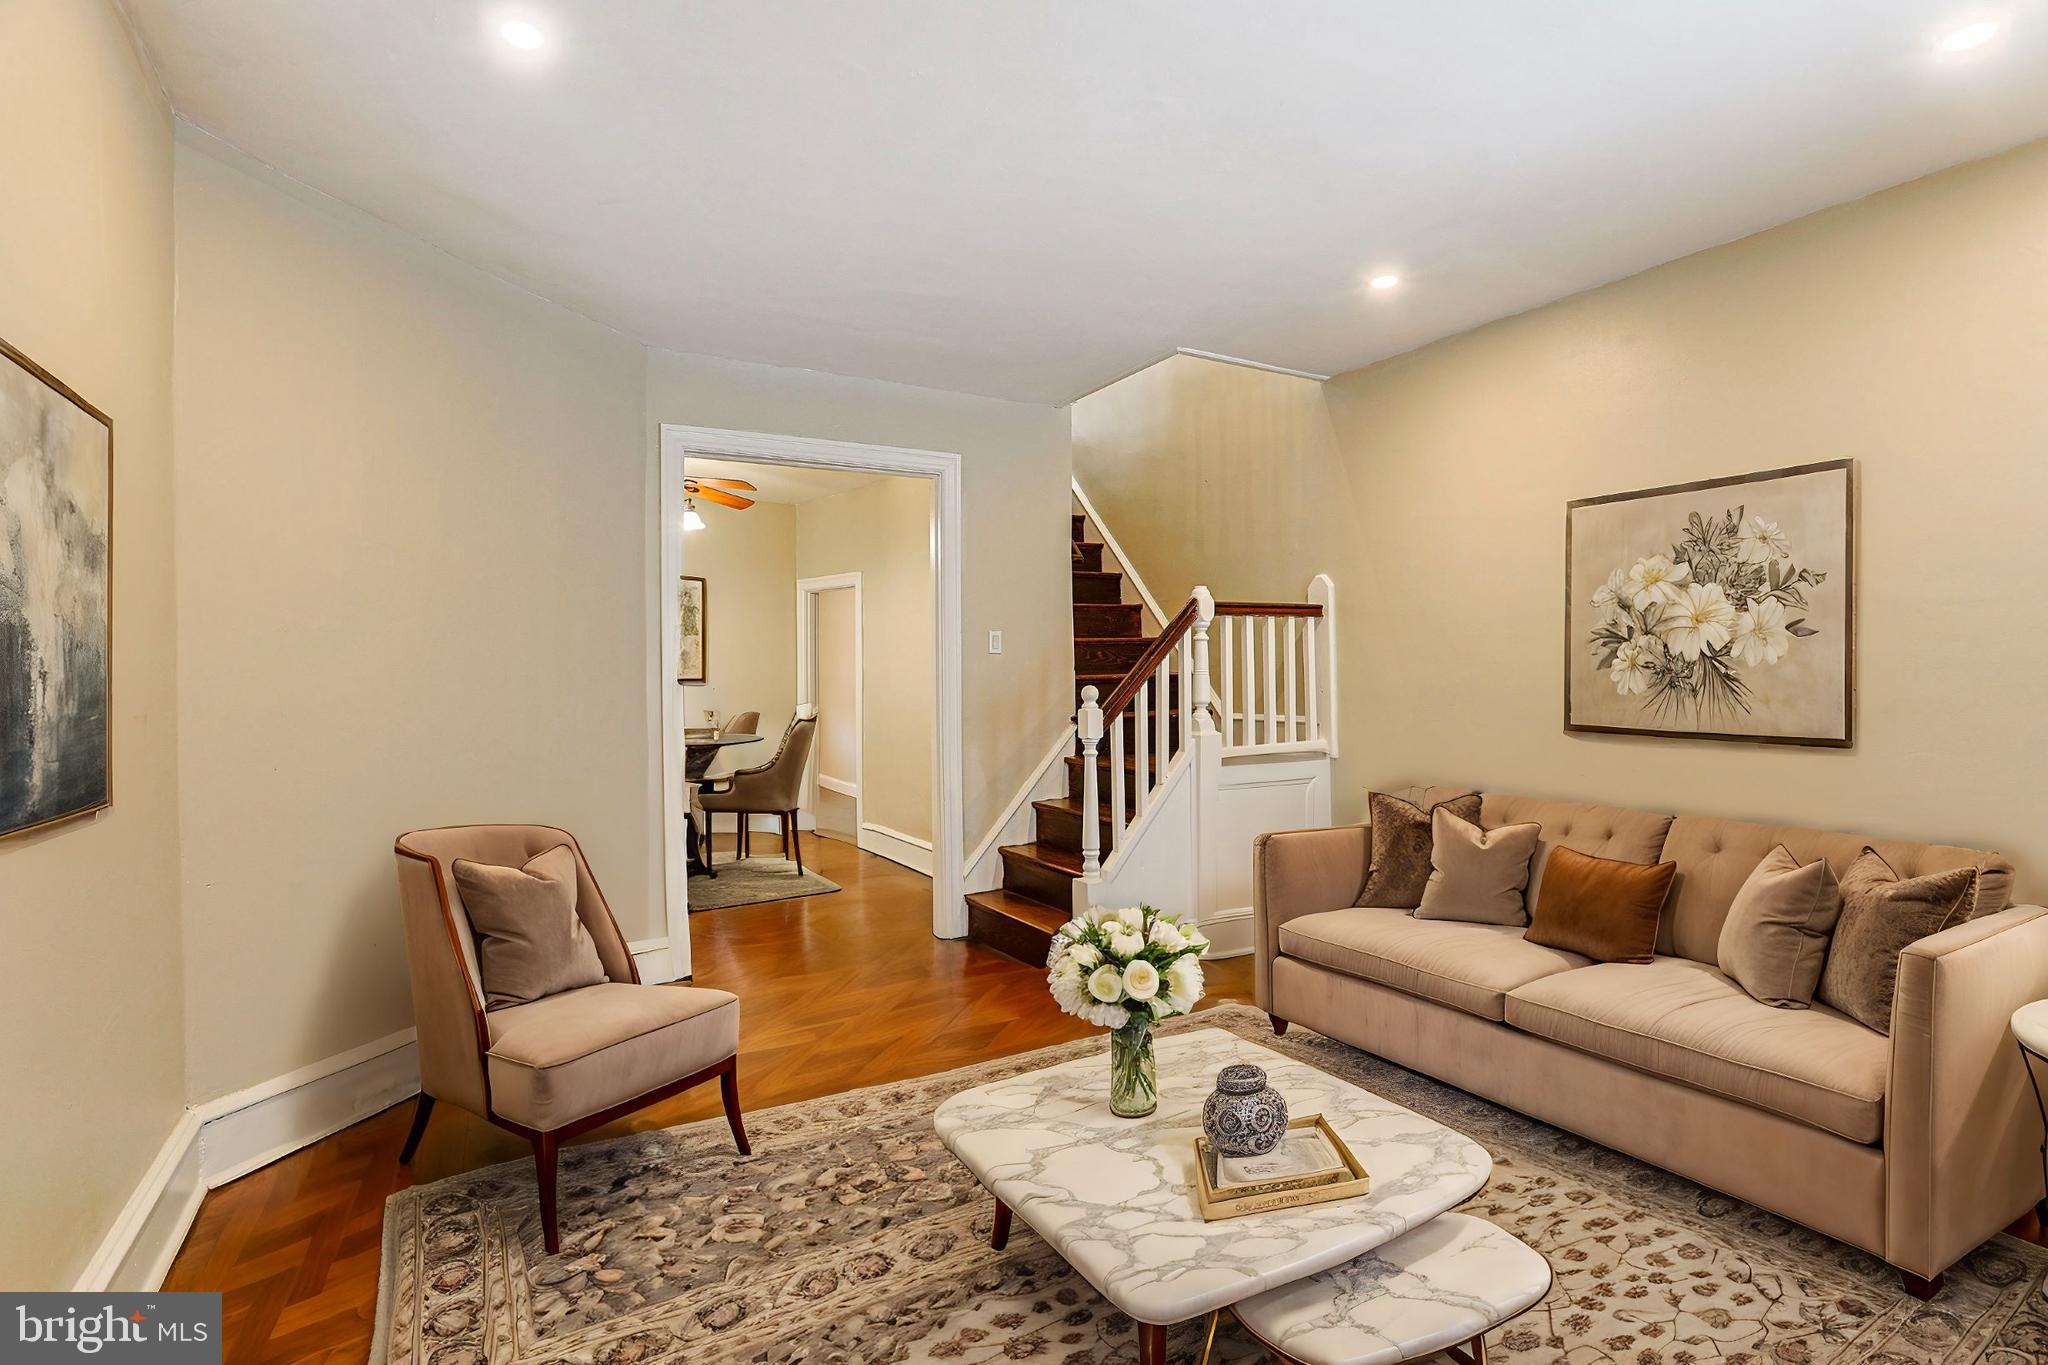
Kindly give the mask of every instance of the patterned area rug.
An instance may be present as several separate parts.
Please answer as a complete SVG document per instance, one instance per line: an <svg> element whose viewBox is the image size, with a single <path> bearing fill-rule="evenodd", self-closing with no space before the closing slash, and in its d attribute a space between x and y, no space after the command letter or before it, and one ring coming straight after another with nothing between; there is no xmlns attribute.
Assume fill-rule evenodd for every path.
<svg viewBox="0 0 2048 1365"><path fill-rule="evenodd" d="M754 857L743 860L714 857L717 877L691 876L688 883L689 910L693 913L840 892L840 885L807 869L800 874L794 861L769 857Z"/></svg>
<svg viewBox="0 0 2048 1365"><path fill-rule="evenodd" d="M990 1250L991 1201L934 1137L932 1112L946 1096L974 1084L1107 1048L1099 1039L748 1115L755 1156L737 1158L722 1118L566 1150L561 1161L562 1254L543 1255L530 1162L514 1162L402 1191L388 1201L373 1365L444 1365L571 1361L605 1365L1040 1361L1048 1365L1108 1365L1135 1360L1132 1327L1019 1220L1006 1252ZM1493 1361L1596 1365L2034 1365L2048 1359L2048 1251L2000 1235L1950 1272L1944 1293L1925 1305L1901 1294L1894 1273L1873 1257L1674 1176L1300 1029L1274 1040L1260 1012L1227 1005L1165 1027L1216 1026L1349 1079L1470 1134L1495 1156L1492 1182L1465 1209L1497 1222L1548 1256L1558 1275L1551 1297L1489 1338ZM1225 1319L1214 1360L1251 1365L1265 1357ZM1184 1324L1171 1334L1172 1360L1189 1365L1201 1354L1201 1324Z"/></svg>

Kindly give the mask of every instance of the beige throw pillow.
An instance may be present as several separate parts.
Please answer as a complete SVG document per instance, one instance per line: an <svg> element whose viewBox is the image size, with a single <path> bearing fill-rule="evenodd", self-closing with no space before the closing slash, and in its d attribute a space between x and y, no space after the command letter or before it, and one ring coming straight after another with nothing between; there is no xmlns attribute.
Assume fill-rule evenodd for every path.
<svg viewBox="0 0 2048 1365"><path fill-rule="evenodd" d="M1431 811L1395 796L1374 792L1369 794L1370 841L1370 863L1365 884L1355 905L1412 910L1418 906L1432 870L1430 856L1432 838ZM1446 808L1476 824L1480 814L1480 797L1474 793L1439 802L1435 808Z"/></svg>
<svg viewBox="0 0 2048 1365"><path fill-rule="evenodd" d="M476 939L487 1010L505 1008L608 980L594 943L576 912L578 869L574 851L565 843L544 851L517 868L455 859L451 869Z"/></svg>
<svg viewBox="0 0 2048 1365"><path fill-rule="evenodd" d="M1782 844L1774 848L1751 873L1735 897L1721 931L1717 952L1720 968L1752 997L1779 1008L1802 1009L1810 1007L1827 957L1829 941L1842 911L1842 895L1837 879L1823 858L1804 865Z"/></svg>
<svg viewBox="0 0 2048 1365"><path fill-rule="evenodd" d="M1512 824L1487 830L1455 813L1450 805L1438 805L1432 812L1432 869L1414 917L1421 919L1451 920L1518 927L1528 922L1524 897L1532 860L1542 828L1539 823Z"/></svg>
<svg viewBox="0 0 2048 1365"><path fill-rule="evenodd" d="M1867 847L1840 878L1843 908L1815 998L1885 1035L1889 1034L1900 952L1911 943L1973 918L1977 907L1978 869L1971 866L1903 881L1875 850Z"/></svg>

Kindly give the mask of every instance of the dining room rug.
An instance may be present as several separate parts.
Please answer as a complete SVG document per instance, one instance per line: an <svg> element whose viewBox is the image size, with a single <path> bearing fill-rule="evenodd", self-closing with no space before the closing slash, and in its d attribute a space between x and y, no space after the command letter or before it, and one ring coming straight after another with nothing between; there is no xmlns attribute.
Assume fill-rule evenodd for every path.
<svg viewBox="0 0 2048 1365"><path fill-rule="evenodd" d="M486 1362L588 1362L592 1365L879 1365L907 1362L1118 1364L1136 1359L1132 1326L1019 1219L1006 1251L990 1250L991 1201L934 1135L933 1110L957 1090L1107 1048L1102 1037L747 1115L754 1156L737 1157L722 1118L565 1149L560 1161L561 1254L543 1255L530 1162L512 1162L400 1191L387 1201L372 1365L482 1365ZM2048 1251L2001 1234L1950 1270L1944 1292L1926 1304L1903 1295L1894 1272L1873 1256L1642 1163L1299 1028L1276 1040L1260 1011L1229 1004L1162 1027L1218 1027L1341 1076L1467 1133L1494 1155L1493 1179L1465 1208L1506 1228L1549 1257L1558 1275L1548 1299L1488 1338L1493 1362L1599 1365L2033 1365L2048 1358ZM1226 1318L1212 1359L1225 1365L1253 1365L1264 1357ZM1192 1365L1202 1349L1201 1323L1174 1328L1170 1359Z"/></svg>
<svg viewBox="0 0 2048 1365"><path fill-rule="evenodd" d="M715 861L716 877L692 876L688 882L688 900L691 913L835 893L843 889L840 885L807 869L799 873L794 861L770 857L752 857L744 860L722 859Z"/></svg>

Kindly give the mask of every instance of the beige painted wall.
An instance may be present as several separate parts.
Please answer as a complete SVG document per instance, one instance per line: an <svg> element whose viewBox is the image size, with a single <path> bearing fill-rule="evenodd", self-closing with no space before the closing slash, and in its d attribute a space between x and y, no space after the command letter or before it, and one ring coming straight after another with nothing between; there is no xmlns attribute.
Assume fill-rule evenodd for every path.
<svg viewBox="0 0 2048 1365"><path fill-rule="evenodd" d="M273 177L197 133L181 136L177 158L178 270L176 400L180 724L186 952L207 967L208 988L189 999L189 1070L195 1100L260 1081L405 1027L412 1021L389 848L410 826L529 819L576 829L631 935L658 915L646 711L649 614L642 347L493 279L352 210Z"/></svg>
<svg viewBox="0 0 2048 1365"><path fill-rule="evenodd" d="M1169 617L1199 583L1223 600L1301 601L1314 574L1333 570L1349 551L1357 501L1319 381L1176 354L1073 404L1074 475Z"/></svg>
<svg viewBox="0 0 2048 1365"><path fill-rule="evenodd" d="M172 271L171 119L112 7L75 0L13 0L0 8L0 182L12 187L0 218L0 334L109 415L113 425L113 807L102 815L0 842L0 905L7 907L7 989L1 993L0 1140L10 1171L0 1192L0 1283L12 1289L69 1289L174 1125L185 1100L181 960L177 892L177 774L170 420Z"/></svg>
<svg viewBox="0 0 2048 1365"><path fill-rule="evenodd" d="M700 502L705 529L685 535L683 572L706 578L709 627L706 686L684 688L686 724L699 727L705 708L717 710L721 723L734 713L759 710L762 744L741 747L721 755L711 771L719 773L765 761L795 711L795 651L796 507L763 501L743 511Z"/></svg>
<svg viewBox="0 0 2048 1365"><path fill-rule="evenodd" d="M2038 585L2048 579L2048 544L2038 524L2048 501L2048 249L2048 144L2038 144L1844 206L1332 381L1328 391L1348 470L1372 495L1359 499L1345 653L1345 743L1370 784L1432 780L1997 847L2017 862L2023 895L2048 894L2048 854L2036 757L2048 748L2048 718L2037 698L2048 664ZM1568 735L1561 731L1562 518L1566 499L1841 457L1860 460L1858 742L1848 751Z"/></svg>
<svg viewBox="0 0 2048 1365"><path fill-rule="evenodd" d="M932 839L935 693L933 578L931 547L932 481L915 478L885 478L850 492L808 501L797 507L797 570L802 579L858 571L862 576L861 822L924 840Z"/></svg>
<svg viewBox="0 0 2048 1365"><path fill-rule="evenodd" d="M959 453L963 471L963 708L965 787L964 847L978 843L1025 780L1073 709L1067 515L1071 472L1068 411L881 382L651 350L647 374L648 447L654 449L658 423L670 423L818 437ZM991 628L1005 631L1005 654L988 656L983 643ZM648 739L650 753L658 745L658 731Z"/></svg>

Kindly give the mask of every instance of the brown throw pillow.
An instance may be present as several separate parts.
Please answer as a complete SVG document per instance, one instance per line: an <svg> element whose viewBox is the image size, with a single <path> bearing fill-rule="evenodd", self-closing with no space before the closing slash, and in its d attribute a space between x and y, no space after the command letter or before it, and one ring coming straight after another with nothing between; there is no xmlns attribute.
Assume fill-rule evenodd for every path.
<svg viewBox="0 0 2048 1365"><path fill-rule="evenodd" d="M1449 804L1441 804L1432 809L1432 870L1415 913L1417 919L1451 920L1518 927L1527 922L1524 894L1541 827L1538 823L1513 824L1486 830L1456 814Z"/></svg>
<svg viewBox="0 0 2048 1365"><path fill-rule="evenodd" d="M1965 867L1903 881L1876 850L1867 847L1840 879L1843 908L1816 995L1817 1000L1888 1036L1900 954L1910 943L1971 919L1977 910L1978 868Z"/></svg>
<svg viewBox="0 0 2048 1365"><path fill-rule="evenodd" d="M1733 901L1718 942L1717 956L1720 968L1752 997L1779 1008L1805 1009L1811 1005L1828 952L1829 939L1842 912L1842 890L1824 858L1804 865L1782 844L1775 847L1751 873Z"/></svg>
<svg viewBox="0 0 2048 1365"><path fill-rule="evenodd" d="M1574 952L1601 962L1648 963L1653 959L1662 909L1676 871L1676 862L1645 864L1589 856L1560 845L1552 849L1545 867L1541 893L1531 911L1531 924L1524 936L1528 942Z"/></svg>
<svg viewBox="0 0 2048 1365"><path fill-rule="evenodd" d="M451 870L475 935L487 1010L505 1008L608 980L594 943L576 912L578 869L573 849L563 843L534 856L519 869L455 859Z"/></svg>
<svg viewBox="0 0 2048 1365"><path fill-rule="evenodd" d="M1432 839L1430 810L1395 796L1374 792L1369 794L1370 862L1365 884L1355 904L1362 906L1405 909L1417 908L1432 870L1430 855ZM1435 803L1476 824L1479 818L1480 800L1478 794L1469 794Z"/></svg>

